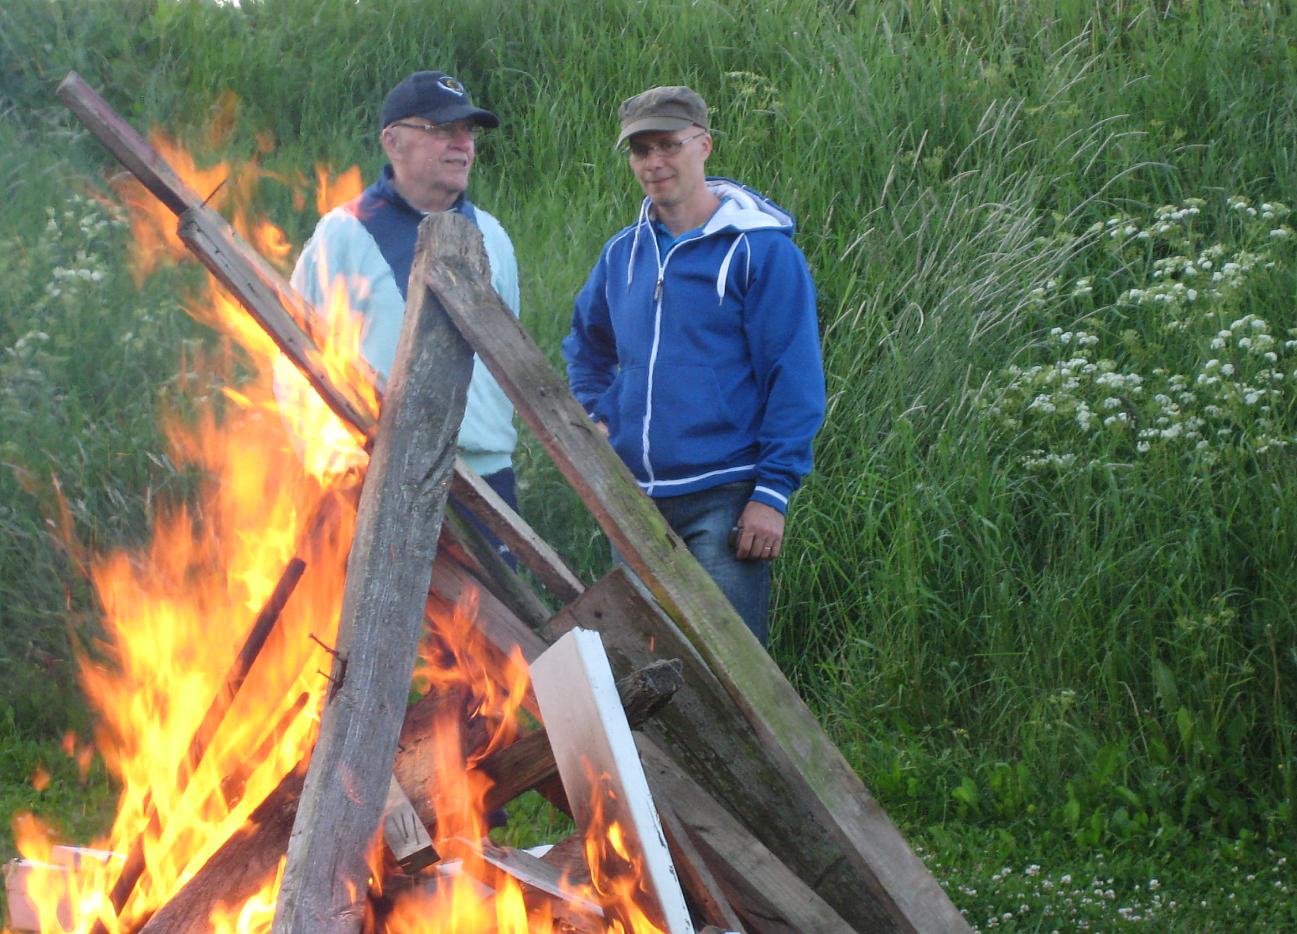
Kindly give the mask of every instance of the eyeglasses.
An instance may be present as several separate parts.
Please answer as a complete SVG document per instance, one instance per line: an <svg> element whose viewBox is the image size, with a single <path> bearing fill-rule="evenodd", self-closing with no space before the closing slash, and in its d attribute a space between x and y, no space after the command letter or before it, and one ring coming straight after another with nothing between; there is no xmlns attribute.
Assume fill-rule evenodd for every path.
<svg viewBox="0 0 1297 934"><path fill-rule="evenodd" d="M652 143L629 141L626 150L631 158L637 160L647 159L654 151L668 158L679 153L685 144L708 133L704 130L681 139L667 139Z"/></svg>
<svg viewBox="0 0 1297 934"><path fill-rule="evenodd" d="M461 134L465 134L475 141L480 137L482 130L480 125L461 120L442 124L428 124L397 122L390 126L411 128L421 131L435 138L446 140L453 139Z"/></svg>

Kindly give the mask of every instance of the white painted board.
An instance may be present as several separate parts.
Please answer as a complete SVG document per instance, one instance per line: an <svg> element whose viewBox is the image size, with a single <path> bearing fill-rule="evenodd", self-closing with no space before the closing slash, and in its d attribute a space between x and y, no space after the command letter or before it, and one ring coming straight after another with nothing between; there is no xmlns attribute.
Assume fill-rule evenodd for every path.
<svg viewBox="0 0 1297 934"><path fill-rule="evenodd" d="M577 827L585 835L593 819L596 786L600 787L605 820L617 820L623 829L628 852L642 854L644 895L653 905L640 905L650 916L656 914L669 934L694 934L694 929L621 702L599 633L577 628L565 634L530 665L533 689Z"/></svg>

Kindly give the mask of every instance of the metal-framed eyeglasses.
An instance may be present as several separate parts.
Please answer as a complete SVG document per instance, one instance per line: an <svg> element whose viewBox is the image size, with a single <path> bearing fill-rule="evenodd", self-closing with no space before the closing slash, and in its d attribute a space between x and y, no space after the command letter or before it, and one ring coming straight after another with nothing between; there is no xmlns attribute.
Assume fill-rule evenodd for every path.
<svg viewBox="0 0 1297 934"><path fill-rule="evenodd" d="M685 144L700 137L707 135L708 131L704 130L679 139L667 139L652 143L632 140L628 141L625 150L631 159L638 160L646 159L655 152L667 157L673 156L679 153Z"/></svg>
<svg viewBox="0 0 1297 934"><path fill-rule="evenodd" d="M463 120L439 124L431 124L396 122L390 126L403 127L419 130L437 139L448 140L464 134L475 141L480 137L483 128L478 124Z"/></svg>

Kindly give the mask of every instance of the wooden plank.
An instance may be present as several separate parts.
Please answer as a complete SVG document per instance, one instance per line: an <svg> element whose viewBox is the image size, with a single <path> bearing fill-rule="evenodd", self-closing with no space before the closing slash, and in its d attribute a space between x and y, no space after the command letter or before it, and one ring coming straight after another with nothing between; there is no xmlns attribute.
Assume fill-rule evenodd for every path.
<svg viewBox="0 0 1297 934"><path fill-rule="evenodd" d="M615 822L620 828L624 850L637 856L639 866L628 866L611 846L600 848L600 859L590 867L596 888L602 895L631 894L638 910L668 934L695 934L671 859L599 635L591 630L575 629L567 633L531 665L532 682L577 827L588 842L593 834L604 834ZM602 900L605 911L631 929L632 916L617 898ZM639 882L627 877L628 871L637 874Z"/></svg>
<svg viewBox="0 0 1297 934"><path fill-rule="evenodd" d="M393 774L390 780L382 814L382 824L384 840L401 869L410 875L438 861L440 857L433 844L423 821L416 812L409 798Z"/></svg>
<svg viewBox="0 0 1297 934"><path fill-rule="evenodd" d="M446 514L442 537L449 536L466 559L471 570L501 602L505 603L516 616L533 629L539 628L552 613L532 588L512 569L504 558L486 539L455 507L453 501Z"/></svg>
<svg viewBox="0 0 1297 934"><path fill-rule="evenodd" d="M467 277L488 276L482 243L445 228L446 215L431 215L422 222L402 331L362 492L348 565L332 682L295 821L272 931L276 934L354 934L361 929L369 871L365 856L379 823L416 655L473 359L428 289L416 286L434 255L443 264L455 266Z"/></svg>
<svg viewBox="0 0 1297 934"><path fill-rule="evenodd" d="M745 928L695 845L669 797L655 795L655 802L672 858L688 901L699 919L710 926L714 925L733 934L745 934Z"/></svg>
<svg viewBox="0 0 1297 934"><path fill-rule="evenodd" d="M566 604L577 597L584 589L584 585L565 565L555 551L530 526L513 521L518 517L481 477L470 471L456 473L451 493L465 504L516 555L523 566L533 570L548 591L562 603Z"/></svg>
<svg viewBox="0 0 1297 934"><path fill-rule="evenodd" d="M604 934L609 929L602 922L605 914L598 904L576 893L563 877L563 872L555 866L524 851L495 845L488 840L472 841L457 837L445 842L447 858L461 858L463 871L488 887L499 889L500 875L510 876L519 885L529 914L540 908L549 909L544 913L559 923L556 929L573 934Z"/></svg>
<svg viewBox="0 0 1297 934"><path fill-rule="evenodd" d="M128 124L75 72L69 72L56 90L56 95L122 164L174 213L179 214L202 203L202 198L188 188L159 154Z"/></svg>
<svg viewBox="0 0 1297 934"><path fill-rule="evenodd" d="M738 914L750 934L847 934L860 928L848 924L818 893L802 880L744 826L681 769L652 739L642 733L635 736L644 769L655 800L668 802L688 833L689 839L722 890L725 900Z"/></svg>
<svg viewBox="0 0 1297 934"><path fill-rule="evenodd" d="M139 934L187 934L205 929L213 912L219 909L232 914L261 890L274 875L287 847L300 797L306 769L304 764L286 776L277 787L252 813L247 822L235 832L185 885L139 929Z"/></svg>
<svg viewBox="0 0 1297 934"><path fill-rule="evenodd" d="M616 548L697 651L760 741L763 754L779 776L779 792L790 805L811 816L819 853L779 850L840 912L863 929L886 931L969 930L966 922L869 793L767 653L754 638L712 580L668 526L528 334L491 289L438 268L428 283L573 488L577 491ZM842 860L853 886L831 886L806 871L808 862L822 863L825 852L833 862Z"/></svg>

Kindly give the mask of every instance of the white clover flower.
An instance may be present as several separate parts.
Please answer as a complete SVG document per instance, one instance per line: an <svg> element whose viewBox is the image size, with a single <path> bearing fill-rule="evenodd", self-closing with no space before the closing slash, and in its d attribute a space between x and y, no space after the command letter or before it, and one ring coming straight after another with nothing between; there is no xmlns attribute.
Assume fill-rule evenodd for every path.
<svg viewBox="0 0 1297 934"><path fill-rule="evenodd" d="M1226 376L1232 376L1235 372L1235 366L1231 363L1225 363L1220 368L1221 373Z"/></svg>

